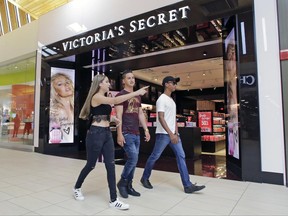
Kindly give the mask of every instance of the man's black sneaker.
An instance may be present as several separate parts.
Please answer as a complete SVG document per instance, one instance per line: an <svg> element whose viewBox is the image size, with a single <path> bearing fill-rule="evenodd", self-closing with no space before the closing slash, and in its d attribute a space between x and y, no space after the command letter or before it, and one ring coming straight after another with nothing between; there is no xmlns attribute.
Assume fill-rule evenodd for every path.
<svg viewBox="0 0 288 216"><path fill-rule="evenodd" d="M148 179L145 179L141 178L141 180L140 180L142 184L145 188L152 189L153 187Z"/></svg>
<svg viewBox="0 0 288 216"><path fill-rule="evenodd" d="M199 191L205 188L205 186L204 185L200 186L195 185L197 184L192 184L191 186L187 187L184 188L184 192L187 193L193 193L197 191Z"/></svg>
<svg viewBox="0 0 288 216"><path fill-rule="evenodd" d="M124 198L128 198L128 187L127 189L128 185L128 181L126 179L122 179L122 177L119 182L118 181L117 185L120 195Z"/></svg>
<svg viewBox="0 0 288 216"><path fill-rule="evenodd" d="M140 197L138 196L142 195L133 188L128 188L128 194L130 195Z"/></svg>
<svg viewBox="0 0 288 216"><path fill-rule="evenodd" d="M134 189L132 185L132 181L131 180L128 184L127 189L128 194L130 195L139 197L141 194Z"/></svg>

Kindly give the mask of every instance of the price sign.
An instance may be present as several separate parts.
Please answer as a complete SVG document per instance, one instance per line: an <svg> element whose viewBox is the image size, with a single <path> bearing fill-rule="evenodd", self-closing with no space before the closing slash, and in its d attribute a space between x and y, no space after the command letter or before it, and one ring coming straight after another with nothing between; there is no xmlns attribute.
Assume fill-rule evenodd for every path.
<svg viewBox="0 0 288 216"><path fill-rule="evenodd" d="M212 112L198 112L198 119L199 127L201 128L201 132L212 132Z"/></svg>

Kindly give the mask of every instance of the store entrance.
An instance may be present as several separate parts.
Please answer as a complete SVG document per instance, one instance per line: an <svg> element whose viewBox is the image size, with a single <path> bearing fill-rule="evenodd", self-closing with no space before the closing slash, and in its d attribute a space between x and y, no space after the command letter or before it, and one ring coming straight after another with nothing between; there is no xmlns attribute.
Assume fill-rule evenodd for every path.
<svg viewBox="0 0 288 216"><path fill-rule="evenodd" d="M191 174L220 178L239 179L236 175L227 171L226 164L226 133L225 98L223 55L223 44L222 37L216 26L219 20L214 20L207 24L197 25L187 29L180 29L169 32L143 38L134 41L130 41L126 44L116 45L92 51L92 56L98 61L84 66L85 70L94 69L94 73L104 73L110 78L112 94L122 89L121 82L121 72L127 69L131 69L136 77L136 88L140 88L145 85L150 85L149 92L142 97L143 104L151 106L151 110L145 110L148 114L148 123L152 134L155 134L155 105L157 99L163 91L161 84L163 78L166 76L180 77L181 81L178 83L175 98L177 106L177 112L179 120L179 127L183 128L181 134L186 155L188 168ZM177 166L173 154L167 150L154 168L165 171L177 171ZM138 167L144 167L148 156L152 151L154 143L153 138L148 144L142 143L140 153ZM190 37L185 40L192 40L191 36L192 32L198 41L184 46L176 45L169 49L169 38L176 44L177 40L177 36ZM198 123L203 121L203 114L210 115L208 125L211 131ZM160 43L168 45L157 52L144 50L148 47L151 50L159 45ZM125 162L125 158L120 158L116 157L118 165ZM104 53L109 56L107 61L104 61L103 56ZM204 35L206 31L210 31L209 37ZM135 53L148 52L145 54L135 55ZM195 132L194 128L198 128L199 132Z"/></svg>
<svg viewBox="0 0 288 216"><path fill-rule="evenodd" d="M223 56L213 58L187 62L148 68L132 71L141 84L144 80L152 86L148 95L144 96L144 102L151 106L148 108L148 123L152 130L155 121L154 114L156 114L155 103L158 97L162 93L162 89L159 84L164 77L169 75L180 78L175 96L175 100L177 104L177 110L178 124L184 149L186 151L187 165L190 173L196 175L239 180L241 179L226 168L226 127L225 101ZM162 156L157 162L155 169L176 172L178 171L176 163L172 153L164 152ZM138 166L143 168L152 148L148 149L147 144L143 143L140 153ZM194 155L191 155L191 150L186 147L189 145L197 145L197 139L199 139L200 145L200 151L195 150ZM189 127L201 127L201 134L198 138Z"/></svg>
<svg viewBox="0 0 288 216"><path fill-rule="evenodd" d="M168 74L164 67L156 73L152 70L158 67L171 66L184 63L191 62L191 71L184 71L176 93L177 113L184 116L190 117L191 113L196 112L196 128L199 121L197 111L210 111L210 131L200 131L199 139L202 147L201 139L211 143L221 141L215 133L223 133L224 127L226 134L229 125L231 140L226 138L231 144L226 152L226 165L243 180L261 181L263 174L261 170L260 138L257 67L255 45L253 1L240 1L232 8L226 10L223 6L216 8L208 1L199 2L183 1L168 7L161 8L161 17L177 8L186 7L189 3L191 15L184 20L179 20L155 26L150 23L147 29L141 27L141 22L159 15L157 10L102 27L46 46L43 50L42 61L54 67L63 67L75 70L75 105L74 115L78 117L91 83L91 78L98 73L104 73L111 81L114 91L121 91L121 72L127 69L143 72L143 77L138 77L137 88L146 83L151 83L149 94L143 98L143 103L155 105L157 98L161 92L161 79ZM39 136L39 151L44 153L63 154L78 153L78 151L85 151L85 124L76 118L74 132L74 141L53 145L49 143L49 115L48 111L50 100L50 84L51 70L41 69L41 81L46 84L41 89ZM113 31L115 26L128 26L136 20L139 20L139 31L135 31L113 37L109 33L109 38L90 44L91 38L101 32ZM213 60L223 62L229 57L231 64L226 68L231 77L224 77L222 68L222 78L213 77L216 67L205 69L204 65L212 65ZM222 103L225 94L224 113L231 115L224 126L218 123L227 119L216 119L222 112L218 105ZM222 97L215 108L207 107L207 101L218 100L209 98L214 92L218 92ZM182 70L174 69L170 71L170 76L177 76ZM217 148L224 146L215 144L215 152L206 149L210 156L217 152ZM211 61L196 68L192 64L203 61ZM230 17L234 17L232 25L228 25ZM66 58L70 56L75 56L73 62ZM48 53L58 47L56 54ZM230 52L226 51L232 42ZM199 108L201 104L205 104L205 108ZM218 86L218 81L225 83ZM211 79L204 80L204 76ZM66 49L69 43L69 50ZM238 149L235 152L235 145ZM201 134L207 132L211 134ZM77 42L81 41L81 45Z"/></svg>

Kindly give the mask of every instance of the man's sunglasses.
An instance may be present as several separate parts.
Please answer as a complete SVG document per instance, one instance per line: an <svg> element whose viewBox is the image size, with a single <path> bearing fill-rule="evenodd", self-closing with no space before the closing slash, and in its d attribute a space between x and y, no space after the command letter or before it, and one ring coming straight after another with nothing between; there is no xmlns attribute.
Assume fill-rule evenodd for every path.
<svg viewBox="0 0 288 216"><path fill-rule="evenodd" d="M177 85L177 82L173 81L169 81L168 83L172 83L173 85Z"/></svg>

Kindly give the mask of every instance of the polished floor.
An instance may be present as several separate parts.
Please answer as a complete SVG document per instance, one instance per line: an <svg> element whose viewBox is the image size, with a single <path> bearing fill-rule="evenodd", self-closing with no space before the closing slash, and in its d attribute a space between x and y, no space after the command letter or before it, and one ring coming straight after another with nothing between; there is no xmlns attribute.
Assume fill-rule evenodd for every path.
<svg viewBox="0 0 288 216"><path fill-rule="evenodd" d="M124 200L130 204L130 209L126 211L115 210L108 207L108 193L105 168L103 163L98 163L96 167L87 178L82 188L85 196L85 201L76 201L72 196L71 190L81 169L85 165L85 160L46 155L33 152L0 148L0 215L114 215L288 215L288 189L284 186L239 181L203 176L191 175L191 181L206 185L206 187L203 191L192 194L184 194L178 173L154 170L150 179L154 187L152 190L143 188L139 182L143 169L139 167L136 170L134 184L135 189L141 193L141 197L130 197ZM118 179L123 167L122 165L116 165L117 180Z"/></svg>
<svg viewBox="0 0 288 216"><path fill-rule="evenodd" d="M12 135L4 135L0 134L0 148L2 148L18 150L30 152L32 152L34 148L33 147L33 136L31 133L28 137L28 135L23 136L25 135L20 134L16 137L12 137Z"/></svg>

